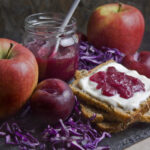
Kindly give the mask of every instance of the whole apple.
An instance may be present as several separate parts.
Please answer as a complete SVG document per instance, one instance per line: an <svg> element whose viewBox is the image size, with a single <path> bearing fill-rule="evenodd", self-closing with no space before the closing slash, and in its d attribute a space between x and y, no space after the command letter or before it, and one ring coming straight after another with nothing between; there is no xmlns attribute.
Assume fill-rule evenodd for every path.
<svg viewBox="0 0 150 150"><path fill-rule="evenodd" d="M101 6L94 10L89 20L87 30L88 41L96 47L101 48L102 46L106 46L112 48L116 48L120 50L122 52L126 54L134 54L138 49L141 43L143 37L145 26L145 24L143 16L141 12L136 8L132 6L124 4L112 3L110 4L106 4Z"/></svg>
<svg viewBox="0 0 150 150"><path fill-rule="evenodd" d="M47 79L39 83L36 89L31 98L31 108L35 116L36 115L40 120L42 119L45 123L45 121L50 123L53 124L57 123L59 119L61 119L66 120L70 115L73 109L75 103L75 99L72 91L68 84L63 81L59 79Z"/></svg>
<svg viewBox="0 0 150 150"><path fill-rule="evenodd" d="M128 68L128 69L135 70L141 74L147 76L149 79L150 77L150 52L148 51L143 51L139 53L135 53L134 55L129 55L125 56L122 62L122 64Z"/></svg>
<svg viewBox="0 0 150 150"><path fill-rule="evenodd" d="M79 42L83 41L87 41L87 36L84 34L80 32L78 32L77 35L79 39Z"/></svg>
<svg viewBox="0 0 150 150"><path fill-rule="evenodd" d="M33 54L26 48L22 45L14 41L8 39L0 38L0 119L3 119L12 115L16 113L26 102L31 95L33 91L37 84L38 78L38 66L35 58Z"/></svg>

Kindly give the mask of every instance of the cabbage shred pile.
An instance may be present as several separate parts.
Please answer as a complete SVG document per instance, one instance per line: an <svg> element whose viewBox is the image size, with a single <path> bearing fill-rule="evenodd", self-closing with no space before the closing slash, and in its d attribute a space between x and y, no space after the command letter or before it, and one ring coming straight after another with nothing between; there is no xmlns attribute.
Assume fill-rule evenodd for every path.
<svg viewBox="0 0 150 150"><path fill-rule="evenodd" d="M83 122L81 116L81 112L79 109L79 104L77 100L76 99L76 104L75 106L73 115L65 122L64 122L60 119L59 121L59 125L54 128L52 126L48 125L48 126L43 133L43 136L47 142L48 140L53 150L59 149L60 144L61 146L61 150L64 149L86 150L108 150L109 148L109 146L98 146L99 143L106 137L111 137L110 133L104 132L101 134L99 133L94 129L92 127L89 119L87 122Z"/></svg>
<svg viewBox="0 0 150 150"><path fill-rule="evenodd" d="M91 45L87 42L82 41L80 44L79 49L79 70L84 69L88 70L92 69L98 65L107 61L111 59L115 60L116 62L121 63L124 56L124 54L119 51L119 50L115 48L101 47L101 49L97 49L92 45Z"/></svg>
<svg viewBox="0 0 150 150"><path fill-rule="evenodd" d="M55 150L67 150L71 149L80 150L108 150L110 146L101 146L101 142L104 138L108 137L112 137L111 136L108 132L99 133L91 126L90 121L92 120L83 121L79 107L79 104L76 98L76 104L74 110L74 111L71 116L68 120L64 121L60 119L58 124L54 126L48 125L46 126L48 127L41 129L37 136L37 132L35 129L31 130L33 131L22 128L15 122L15 118L13 118L13 122L9 121L5 122L0 125L0 139L5 140L6 145L11 146L13 145L18 147L21 150L46 150L50 149ZM125 55L118 50L114 48L112 49L105 47L103 47L99 50L95 48L87 42L82 41L80 44L79 53L79 69L85 69L89 70L102 63L108 60L112 59L120 63L122 60L124 56ZM30 113L29 107L27 107L27 109L22 113L19 115L23 118L26 117L26 114ZM24 112L25 112L25 115L21 116Z"/></svg>
<svg viewBox="0 0 150 150"><path fill-rule="evenodd" d="M21 129L17 123L11 121L5 122L0 126L0 137L4 139L5 139L5 143L8 145L12 145L17 146L21 150L46 150L50 149L55 150L67 150L71 149L80 150L109 150L109 146L101 146L99 145L102 140L107 137L111 137L111 136L108 132L99 133L94 129L92 127L89 120L85 122L84 123L81 116L81 112L79 108L79 103L76 98L76 103L73 114L72 115L68 120L64 121L60 119L58 124L54 126L48 125L44 130L38 134L40 135L36 135L37 130L36 132L34 129L32 131L23 129Z"/></svg>
<svg viewBox="0 0 150 150"><path fill-rule="evenodd" d="M5 139L5 144L10 145L16 146L20 149L18 150L36 150L34 149L38 148L42 150L46 149L45 148L45 144L44 143L40 143L40 142L33 134L33 132L21 129L17 123L13 122L9 121L11 122L4 122L0 127L0 137Z"/></svg>

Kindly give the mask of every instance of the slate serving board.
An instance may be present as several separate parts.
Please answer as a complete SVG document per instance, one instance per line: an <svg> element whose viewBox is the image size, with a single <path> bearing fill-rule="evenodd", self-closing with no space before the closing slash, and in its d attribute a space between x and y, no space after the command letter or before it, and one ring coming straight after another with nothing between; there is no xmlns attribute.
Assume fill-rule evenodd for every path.
<svg viewBox="0 0 150 150"><path fill-rule="evenodd" d="M123 149L128 147L148 137L150 137L150 124L148 123L136 123L132 125L129 128L122 132L114 134L111 135L113 136L109 139L110 138L104 139L104 141L100 144L104 145L108 145L110 146L110 150L123 150Z"/></svg>
<svg viewBox="0 0 150 150"><path fill-rule="evenodd" d="M128 147L148 137L150 137L150 123L135 123L131 125L130 124L129 128L124 131L120 132L121 133L112 134L112 137L110 138L106 138L99 144L103 146L105 145L106 147L106 145L110 146L110 150L123 150L123 149ZM36 128L39 129L35 131L39 131L40 128L38 126L39 122L38 122L31 117L27 118L28 117L20 119L15 119L15 122L18 122L22 130L23 129L31 129ZM10 146L6 145L4 139L1 138L0 141L0 150L19 150L18 148L14 146ZM32 150L34 150L33 148ZM39 134L38 135L39 137Z"/></svg>
<svg viewBox="0 0 150 150"><path fill-rule="evenodd" d="M110 150L123 150L123 149L128 147L148 137L150 137L150 123L135 123L131 125L130 124L129 128L124 131L120 132L121 133L112 134L112 136L113 137L104 139L101 143L101 145L108 145L110 146ZM140 48L140 50L149 50L150 52L150 32L146 32L148 33L145 33L144 38L142 44ZM13 146L9 146L5 145L5 144L4 140L0 139L0 150L18 150L18 148ZM27 120L29 119L24 119L22 123L22 127L28 125L26 126L30 126L30 123L32 123ZM27 122L28 124L24 123Z"/></svg>
<svg viewBox="0 0 150 150"><path fill-rule="evenodd" d="M123 149L128 147L148 137L150 137L150 123L136 123L132 125L127 129L126 130L119 133L114 134L113 133L111 138L106 138L99 144L103 146L105 145L109 145L110 146L110 150L123 150ZM11 146L5 145L5 143L4 139L0 139L0 150L20 150L17 147L13 146ZM21 127L22 129L27 126L30 126L31 122L27 121L29 119L25 120L22 120L22 123L25 122L27 123L21 125ZM32 150L34 150L33 148Z"/></svg>

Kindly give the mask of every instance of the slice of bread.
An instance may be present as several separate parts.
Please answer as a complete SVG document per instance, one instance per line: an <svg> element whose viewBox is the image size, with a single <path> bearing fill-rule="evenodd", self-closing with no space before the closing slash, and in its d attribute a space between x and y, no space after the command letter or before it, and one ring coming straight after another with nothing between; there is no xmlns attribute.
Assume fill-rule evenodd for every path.
<svg viewBox="0 0 150 150"><path fill-rule="evenodd" d="M130 124L134 122L135 120L132 122L131 122L128 124L121 122L117 122L114 116L112 116L112 115L101 110L98 110L94 108L90 108L92 107L87 105L81 104L80 103L81 110L83 117L84 117L88 120L91 120L92 123L95 123L96 126L99 131L107 131L112 133L119 132L127 128ZM147 112L139 118L140 119L136 121L138 122L143 122L150 123L150 110ZM94 119L91 119L92 118Z"/></svg>
<svg viewBox="0 0 150 150"><path fill-rule="evenodd" d="M93 108L89 108L88 106L84 106L83 104L80 104L81 111L83 116L87 119L91 120L93 122L102 122L104 119L104 117L102 113L98 112Z"/></svg>
<svg viewBox="0 0 150 150"><path fill-rule="evenodd" d="M93 123L94 123L95 126L97 130L101 132L102 131L106 131L112 133L120 132L126 129L131 123L131 122L129 123L117 122L113 116L105 112L96 110L95 108L90 108L89 106L82 104L80 104L81 110L83 117L84 117L88 120L89 120Z"/></svg>
<svg viewBox="0 0 150 150"><path fill-rule="evenodd" d="M71 87L73 92L77 97L83 104L89 105L98 109L100 109L106 112L115 116L117 121L129 123L127 122L133 122L139 119L143 114L149 110L150 106L150 98L149 98L142 103L141 103L139 108L132 111L125 111L123 108L119 107L114 107L111 105L101 100L99 100L93 97L89 94L83 91L79 86L79 84L78 84L81 78L94 74L97 70L103 66L108 65L106 64L111 63L115 61L111 60L99 65L93 69L88 72L88 73L84 71L82 73L78 71L76 74L76 80L69 86Z"/></svg>
<svg viewBox="0 0 150 150"><path fill-rule="evenodd" d="M80 104L82 114L86 119L91 121L96 126L97 130L101 132L102 131L106 131L112 133L114 133L122 131L128 127L129 126L125 123L119 122L114 121L116 120L111 120L112 118L109 114L102 111L100 111L98 112L95 108L91 108L86 105L86 107L84 104Z"/></svg>
<svg viewBox="0 0 150 150"><path fill-rule="evenodd" d="M96 129L100 132L105 131L111 133L115 133L120 132L126 129L129 125L129 124L122 123L120 122L121 123L113 122L102 122L100 123L96 123Z"/></svg>
<svg viewBox="0 0 150 150"><path fill-rule="evenodd" d="M89 119L93 117L94 115L94 120L93 118L92 122L98 122L98 123L103 121L112 122L112 121L114 122L118 122L115 116L106 112L103 111L103 110L92 107L88 105L82 104L82 103L80 104L82 115L87 119Z"/></svg>
<svg viewBox="0 0 150 150"><path fill-rule="evenodd" d="M141 117L139 121L141 122L145 122L150 123L150 110L143 115Z"/></svg>
<svg viewBox="0 0 150 150"><path fill-rule="evenodd" d="M79 79L85 76L89 73L87 70L83 69L84 70L77 70L75 73L75 79Z"/></svg>

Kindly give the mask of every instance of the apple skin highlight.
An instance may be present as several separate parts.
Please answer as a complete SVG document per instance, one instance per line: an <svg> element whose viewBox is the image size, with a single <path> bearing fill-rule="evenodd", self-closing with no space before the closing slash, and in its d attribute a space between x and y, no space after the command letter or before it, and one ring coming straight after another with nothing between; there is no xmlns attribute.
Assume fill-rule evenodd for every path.
<svg viewBox="0 0 150 150"><path fill-rule="evenodd" d="M119 10L119 6L118 2L113 4L108 4L98 7L92 14L89 20L88 25L87 31L88 41L96 47L101 48L102 46L106 46L112 48L116 48L120 50L122 52L126 54L134 54L138 49L140 45L143 38L144 31L145 27L145 24L143 16L141 12L136 8L132 6L124 4L121 4L121 8Z"/></svg>
<svg viewBox="0 0 150 150"><path fill-rule="evenodd" d="M38 81L38 66L35 58L33 54L26 48L22 45L18 43L8 39L5 39L1 38L0 41L0 119L3 119L15 114L26 102L28 100L36 86ZM11 44L12 42L13 46L10 53L9 58L5 58L5 57L10 46L10 42Z"/></svg>

